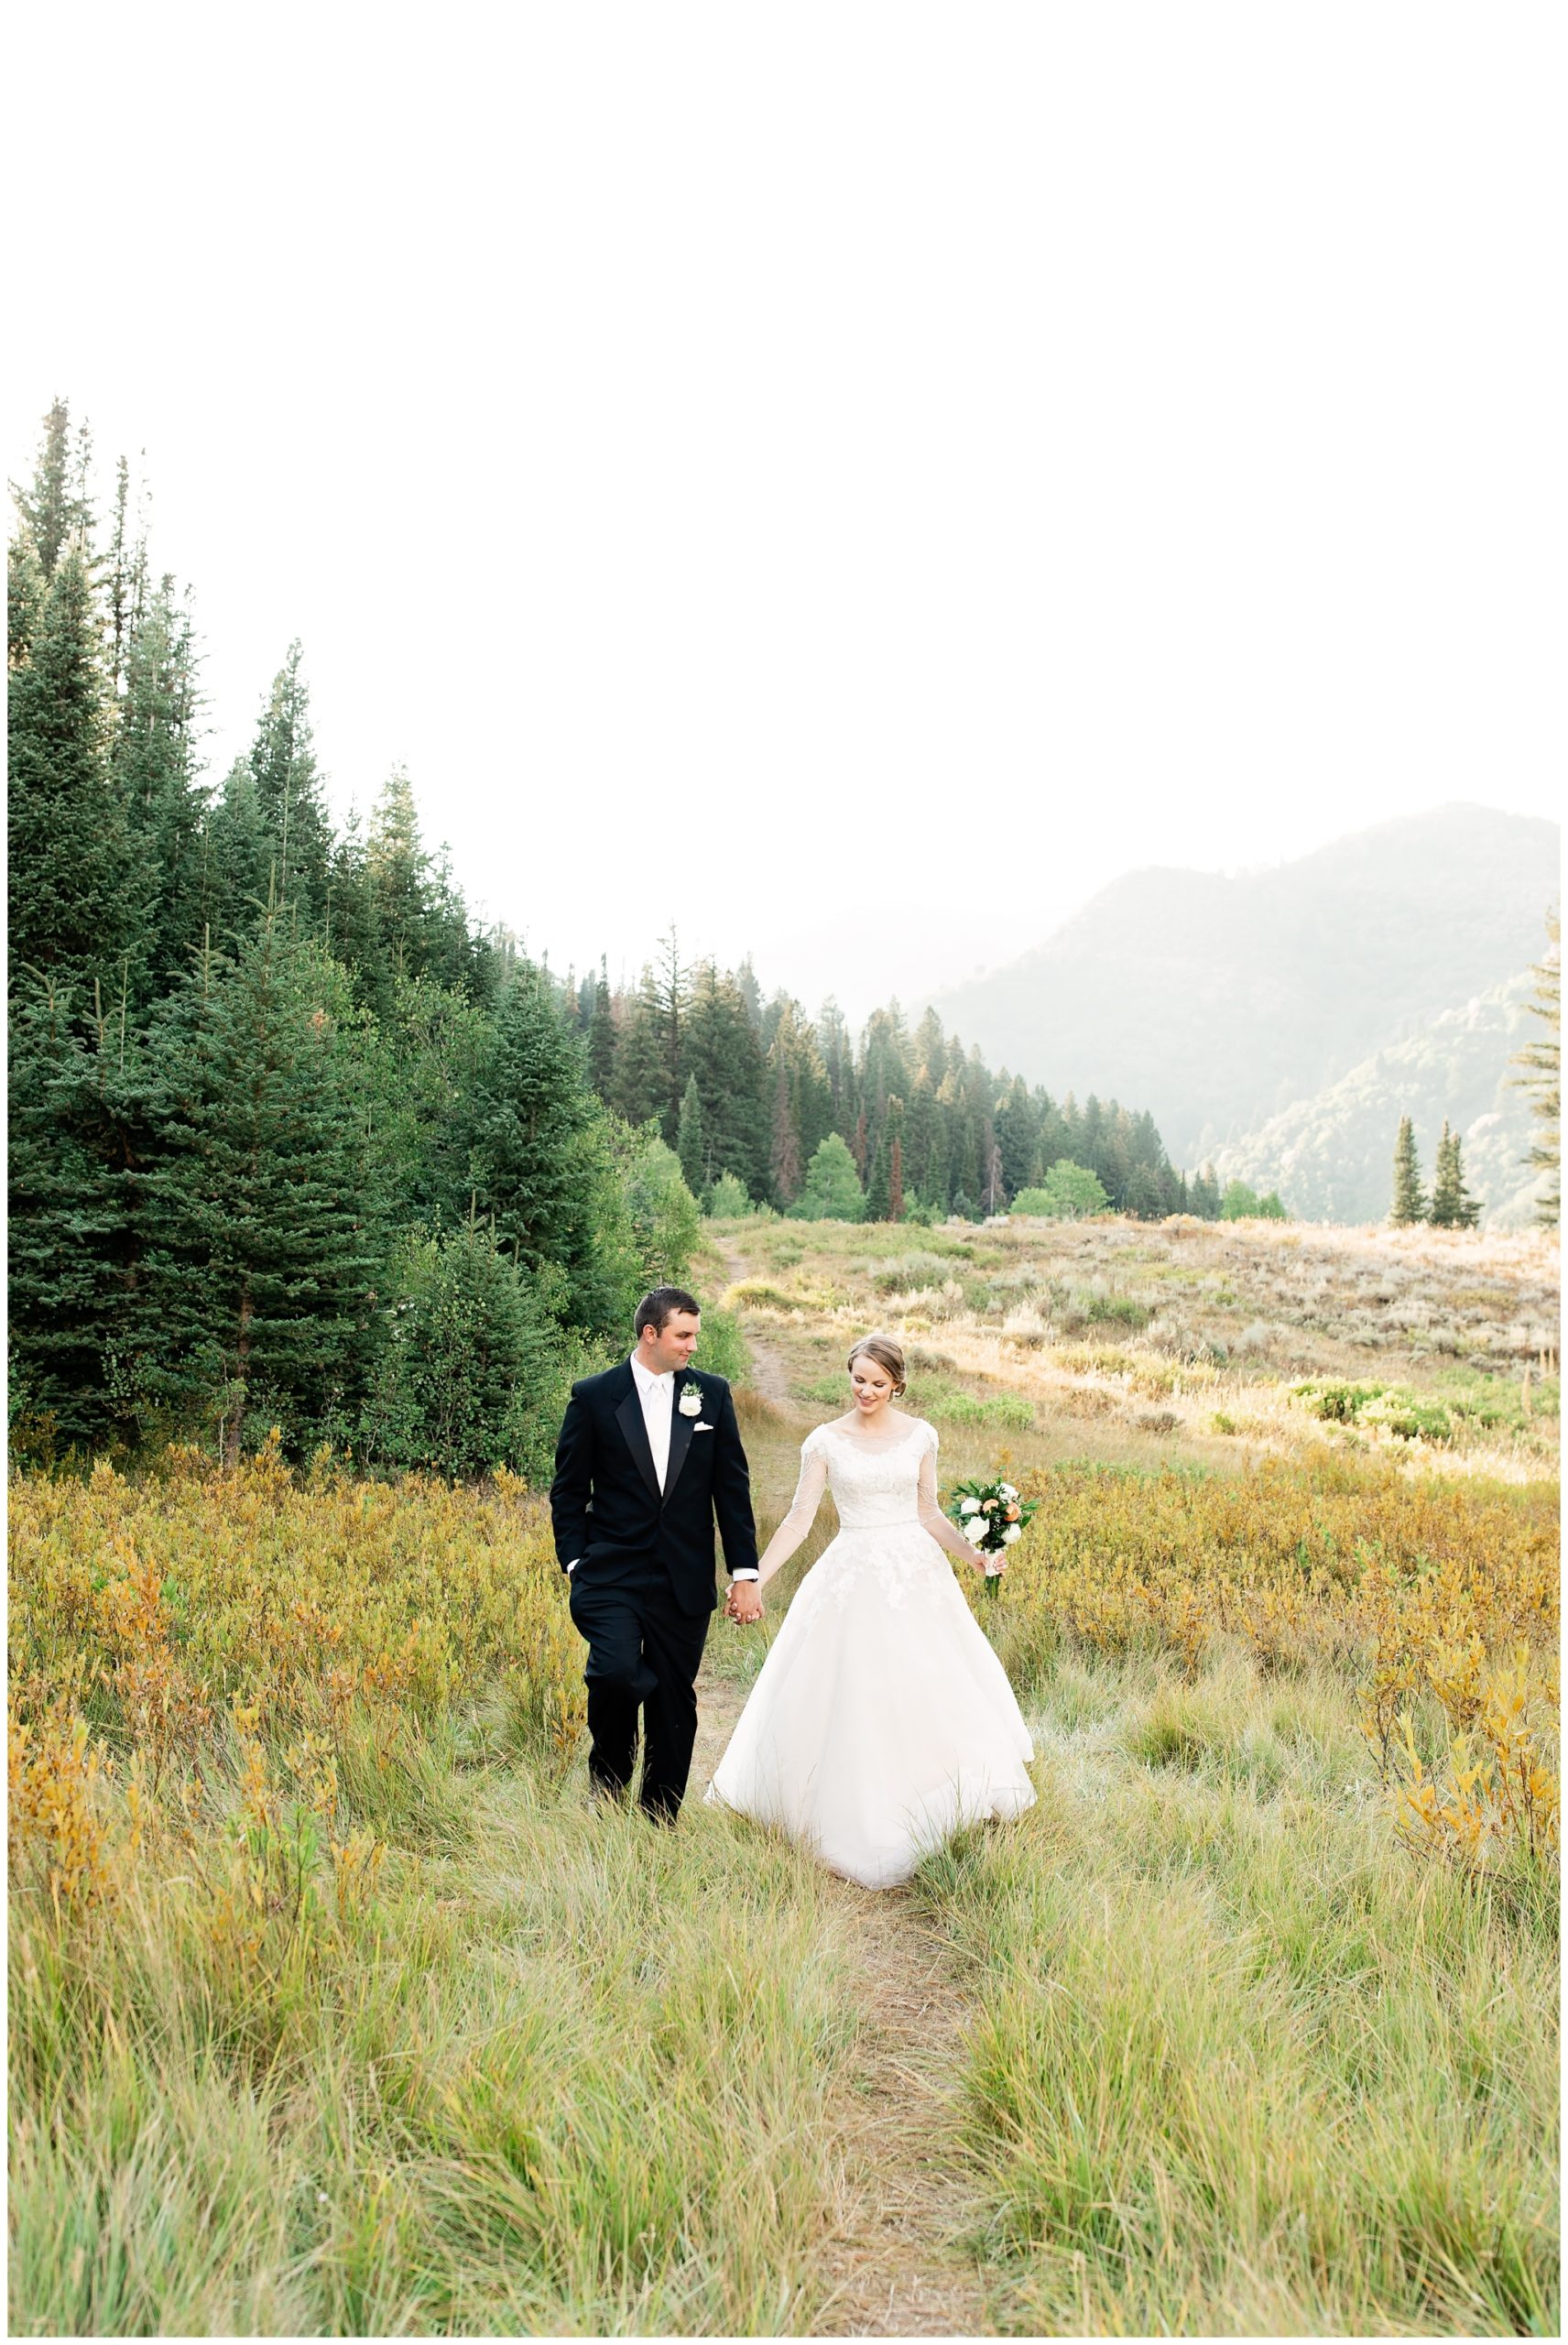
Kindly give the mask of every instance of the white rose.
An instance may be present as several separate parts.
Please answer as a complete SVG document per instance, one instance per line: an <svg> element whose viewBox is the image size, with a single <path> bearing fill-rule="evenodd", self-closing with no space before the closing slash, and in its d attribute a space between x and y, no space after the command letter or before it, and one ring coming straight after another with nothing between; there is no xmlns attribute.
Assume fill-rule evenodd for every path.
<svg viewBox="0 0 1568 2345"><path fill-rule="evenodd" d="M1005 1529L1002 1534L1005 1543L1012 1543L1018 1540L1021 1532L1021 1526L1018 1524L1012 1524Z"/></svg>
<svg viewBox="0 0 1568 2345"><path fill-rule="evenodd" d="M1018 1497L1018 1491L1014 1487L1004 1482L999 1486L1002 1495L1010 1501Z"/></svg>
<svg viewBox="0 0 1568 2345"><path fill-rule="evenodd" d="M967 1517L980 1511L981 1501L976 1498L970 1496L964 1499L961 1504L961 1512Z"/></svg>

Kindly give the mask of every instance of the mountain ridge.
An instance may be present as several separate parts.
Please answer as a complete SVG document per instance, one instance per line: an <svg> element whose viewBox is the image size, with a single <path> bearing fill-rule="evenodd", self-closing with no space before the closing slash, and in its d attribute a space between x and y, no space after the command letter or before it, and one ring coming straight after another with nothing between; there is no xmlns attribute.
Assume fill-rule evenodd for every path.
<svg viewBox="0 0 1568 2345"><path fill-rule="evenodd" d="M1144 865L1110 882L1039 944L998 970L932 996L939 1015L992 1059L1061 1094L1136 1096L1153 1113L1173 1161L1190 1166L1245 1143L1278 1115L1331 1087L1377 1052L1416 1036L1538 960L1545 947L1545 914L1558 889L1559 826L1548 821L1454 801L1426 813L1369 826L1286 863L1236 875Z"/></svg>

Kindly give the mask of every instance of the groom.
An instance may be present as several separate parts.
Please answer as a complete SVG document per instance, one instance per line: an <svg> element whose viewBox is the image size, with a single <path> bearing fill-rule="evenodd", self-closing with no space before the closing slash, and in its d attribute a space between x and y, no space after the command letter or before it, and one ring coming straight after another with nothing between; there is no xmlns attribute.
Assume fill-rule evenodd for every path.
<svg viewBox="0 0 1568 2345"><path fill-rule="evenodd" d="M640 1705L645 1745L639 1802L649 1816L673 1823L687 1783L697 1720L694 1684L715 1598L714 1519L733 1582L756 1581L757 1555L747 1467L729 1387L724 1378L689 1370L699 1333L699 1303L682 1288L661 1287L646 1295L636 1313L636 1347L629 1359L574 1385L559 1437L550 1500L558 1559L568 1576L572 1618L586 1642L591 1783L601 1794L620 1795L631 1785Z"/></svg>

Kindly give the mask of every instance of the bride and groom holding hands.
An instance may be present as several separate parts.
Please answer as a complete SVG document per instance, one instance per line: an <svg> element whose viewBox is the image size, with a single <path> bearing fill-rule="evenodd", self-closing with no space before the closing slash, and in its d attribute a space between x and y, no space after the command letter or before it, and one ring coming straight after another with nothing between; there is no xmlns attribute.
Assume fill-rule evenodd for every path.
<svg viewBox="0 0 1568 2345"><path fill-rule="evenodd" d="M835 1499L840 1530L800 1582L705 1796L800 1840L831 1869L874 1889L898 1883L961 1824L1016 1815L1033 1802L1030 1739L1003 1668L955 1585L947 1554L984 1570L985 1561L940 1511L934 1429L893 1405L905 1391L904 1356L891 1337L868 1334L851 1347L844 1414L808 1434L791 1508L758 1559L746 1460L728 1382L691 1364L700 1335L700 1305L686 1290L663 1286L645 1297L636 1314L636 1347L627 1360L574 1385L559 1438L550 1499L558 1558L568 1578L572 1621L585 1641L591 1783L603 1797L630 1794L641 1719L640 1805L652 1818L673 1823L687 1786L697 1721L695 1683L715 1598L715 1525L731 1582L725 1614L745 1626L761 1617L763 1587L806 1538L825 1489Z"/></svg>

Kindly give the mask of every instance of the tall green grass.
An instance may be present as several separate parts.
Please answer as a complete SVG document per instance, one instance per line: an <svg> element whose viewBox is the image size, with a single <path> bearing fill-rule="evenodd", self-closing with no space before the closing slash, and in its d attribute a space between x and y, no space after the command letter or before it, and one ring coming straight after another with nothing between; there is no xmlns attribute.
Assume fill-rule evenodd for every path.
<svg viewBox="0 0 1568 2345"><path fill-rule="evenodd" d="M853 2052L856 2020L843 1924L809 1861L717 1814L670 1834L542 1788L526 1768L469 1775L465 1830L391 1860L378 1894L354 1915L273 1932L254 1959L215 1940L199 1859L161 1849L116 1912L58 1922L45 1901L18 1898L11 1965L12 2326L20 2333L798 2333L810 2328L827 2287L820 2250L833 2210L838 2166L823 2110Z"/></svg>
<svg viewBox="0 0 1568 2345"><path fill-rule="evenodd" d="M1393 1843L1386 1809L1373 1797L1344 1687L1322 1675L1264 1682L1232 1651L1189 1686L1164 1663L1064 1659L1041 1696L1040 1804L1007 1835L973 1834L925 1867L920 1893L949 1936L979 2004L964 2085L968 2141L983 2179L992 2316L1002 2333L1554 2333L1558 2311L1555 1932L1550 1909L1501 1906L1457 1875L1417 1864Z"/></svg>

